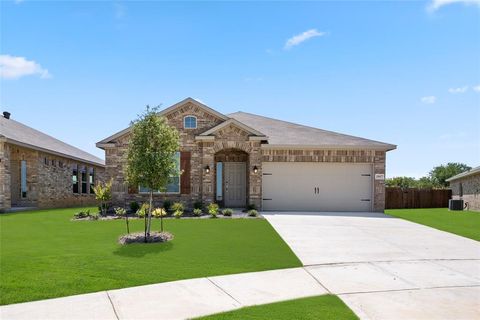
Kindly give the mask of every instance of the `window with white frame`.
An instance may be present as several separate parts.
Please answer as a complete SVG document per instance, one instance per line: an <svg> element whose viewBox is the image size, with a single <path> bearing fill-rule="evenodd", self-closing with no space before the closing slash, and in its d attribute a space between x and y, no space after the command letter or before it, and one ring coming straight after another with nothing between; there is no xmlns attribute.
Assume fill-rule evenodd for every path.
<svg viewBox="0 0 480 320"><path fill-rule="evenodd" d="M188 116L184 117L184 128L187 129L196 129L197 127L197 118L194 116Z"/></svg>
<svg viewBox="0 0 480 320"><path fill-rule="evenodd" d="M176 167L178 174L174 176L170 177L170 180L166 188L166 193L180 193L180 172L179 174L180 168L180 152L176 152L175 156L176 166ZM151 189L141 186L139 186L139 192L142 193L149 193ZM156 190L158 191L154 191L154 193L160 193L164 191Z"/></svg>

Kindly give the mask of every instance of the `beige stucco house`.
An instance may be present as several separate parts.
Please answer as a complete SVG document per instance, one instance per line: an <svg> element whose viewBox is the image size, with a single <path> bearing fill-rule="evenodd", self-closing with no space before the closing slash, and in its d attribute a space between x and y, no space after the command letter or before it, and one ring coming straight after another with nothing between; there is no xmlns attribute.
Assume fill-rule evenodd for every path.
<svg viewBox="0 0 480 320"><path fill-rule="evenodd" d="M96 182L102 180L104 172L104 161L90 154L12 119L7 111L0 117L0 212L21 207L36 207L40 208L80 206L97 204L91 188Z"/></svg>
<svg viewBox="0 0 480 320"><path fill-rule="evenodd" d="M191 98L188 98L158 113L180 132L181 146L177 156L183 174L172 179L167 196L171 201L181 201L191 207L196 200L206 204L214 202L226 207L241 208L251 204L262 210L341 211L383 211L385 206L385 187L384 183L386 152L395 149L394 145L310 127L242 112L225 115ZM106 179L113 179L113 198L116 205L127 205L133 201L142 202L147 200L147 191L140 186L130 186L126 183L124 173L125 157L130 135L130 127L119 132L97 143L98 147L105 150ZM163 199L163 194L157 194L155 200L159 205Z"/></svg>
<svg viewBox="0 0 480 320"><path fill-rule="evenodd" d="M394 145L319 129L242 112L225 115L191 98L188 98L158 113L166 118L168 123L179 130L181 138L181 146L177 156L182 173L179 177L172 177L172 182L167 189L167 198L173 201L180 201L191 207L197 200L206 204L214 202L226 207L241 208L251 204L262 210L341 211L383 211L385 206L385 172L386 152L395 149ZM125 157L130 137L130 127L119 132L97 143L98 147L105 150L106 179L113 179L113 200L115 205L128 205L131 201L143 202L147 200L147 190L139 186L130 186L126 183L124 173ZM160 206L164 195L157 193L154 201Z"/></svg>
<svg viewBox="0 0 480 320"><path fill-rule="evenodd" d="M468 171L457 175L452 177L447 180L450 184L452 191L452 199L463 199L465 203L468 210L480 211L480 166Z"/></svg>

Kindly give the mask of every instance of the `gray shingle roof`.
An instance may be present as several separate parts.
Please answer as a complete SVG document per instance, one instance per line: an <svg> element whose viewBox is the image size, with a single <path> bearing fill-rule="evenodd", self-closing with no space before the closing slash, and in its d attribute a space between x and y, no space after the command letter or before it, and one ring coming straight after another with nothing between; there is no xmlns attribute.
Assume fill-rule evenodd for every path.
<svg viewBox="0 0 480 320"><path fill-rule="evenodd" d="M20 145L42 151L59 155L64 157L73 159L102 166L104 165L104 161L97 157L41 132L14 120L10 119L6 119L0 115L0 137L4 137L11 143Z"/></svg>
<svg viewBox="0 0 480 320"><path fill-rule="evenodd" d="M461 173L450 178L445 181L449 182L463 178L471 176L476 174L480 174L480 166L476 167L471 169L471 170Z"/></svg>
<svg viewBox="0 0 480 320"><path fill-rule="evenodd" d="M261 132L267 136L269 145L290 146L306 146L329 147L336 148L340 147L357 148L371 148L383 150L392 150L396 148L396 145L381 142L320 129L284 121L243 112L238 112L227 115Z"/></svg>

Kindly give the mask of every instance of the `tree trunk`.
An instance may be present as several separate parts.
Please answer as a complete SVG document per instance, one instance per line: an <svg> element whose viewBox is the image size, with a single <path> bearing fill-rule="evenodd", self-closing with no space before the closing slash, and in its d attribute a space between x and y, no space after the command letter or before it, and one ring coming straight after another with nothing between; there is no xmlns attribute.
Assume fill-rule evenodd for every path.
<svg viewBox="0 0 480 320"><path fill-rule="evenodd" d="M150 199L149 204L148 217L147 232L147 236L150 237L151 226L152 212L153 195L153 191L151 189L150 194Z"/></svg>
<svg viewBox="0 0 480 320"><path fill-rule="evenodd" d="M167 208L165 208L166 196L166 190L164 193L164 203L163 208L165 212L165 214L169 214L167 212ZM163 215L161 215L161 232L165 231L164 230L163 221Z"/></svg>
<svg viewBox="0 0 480 320"><path fill-rule="evenodd" d="M128 214L125 214L126 223L127 233L128 235L129 233L129 225Z"/></svg>

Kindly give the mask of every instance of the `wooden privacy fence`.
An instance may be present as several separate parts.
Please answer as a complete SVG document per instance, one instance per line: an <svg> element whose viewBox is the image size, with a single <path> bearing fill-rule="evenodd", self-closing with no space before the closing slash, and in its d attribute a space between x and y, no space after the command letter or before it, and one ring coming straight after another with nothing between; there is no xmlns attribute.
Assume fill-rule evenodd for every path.
<svg viewBox="0 0 480 320"><path fill-rule="evenodd" d="M452 191L448 189L427 189L407 188L405 189L393 187L386 187L386 209L420 208L435 208L448 207L448 202L452 195Z"/></svg>

